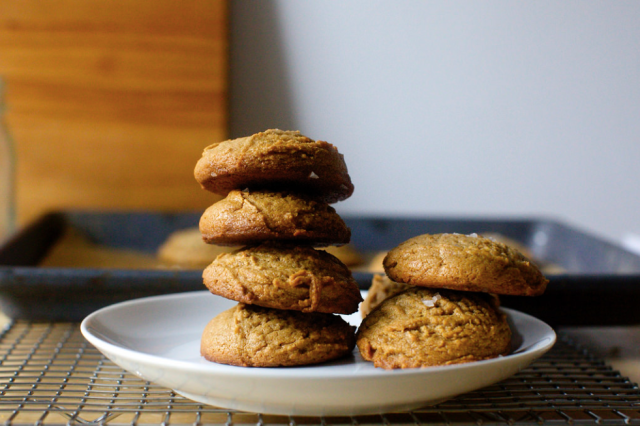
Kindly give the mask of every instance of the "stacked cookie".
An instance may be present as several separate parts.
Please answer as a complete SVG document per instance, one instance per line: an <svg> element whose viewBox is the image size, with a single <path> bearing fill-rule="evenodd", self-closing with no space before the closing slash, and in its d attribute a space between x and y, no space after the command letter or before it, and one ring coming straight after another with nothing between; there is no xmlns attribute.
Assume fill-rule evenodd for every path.
<svg viewBox="0 0 640 426"><path fill-rule="evenodd" d="M235 307L213 318L202 335L201 353L208 360L232 365L268 367L305 365L327 361L350 354L355 346L355 330L338 315L356 312L362 300L358 286L347 267L335 257L318 247L346 244L350 239L350 230L330 204L346 199L352 194L353 188L343 157L332 144L309 139L298 132L269 130L248 137L225 141L206 148L195 169L195 177L204 189L226 197L207 209L200 219L200 231L205 242L220 245L242 245L242 249L219 255L203 272L203 282L212 293L239 302Z"/></svg>
<svg viewBox="0 0 640 426"><path fill-rule="evenodd" d="M418 236L404 242L389 252L383 261L386 277L377 278L364 304L369 311L358 330L357 345L363 358L374 363L378 367L389 369L455 364L492 358L510 353L511 331L505 315L499 309L498 294L534 296L543 294L548 282L536 265L519 252L506 244L475 234L436 234Z"/></svg>

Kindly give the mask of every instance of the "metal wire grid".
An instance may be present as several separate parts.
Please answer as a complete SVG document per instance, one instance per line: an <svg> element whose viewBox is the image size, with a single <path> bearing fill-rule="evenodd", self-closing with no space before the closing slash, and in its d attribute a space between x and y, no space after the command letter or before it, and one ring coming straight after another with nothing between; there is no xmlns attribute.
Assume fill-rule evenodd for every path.
<svg viewBox="0 0 640 426"><path fill-rule="evenodd" d="M265 415L224 410L200 404L184 398L167 389L143 381L119 368L106 359L82 337L77 324L17 322L8 327L0 336L0 421L7 425L70 425L79 424L114 425L283 425L294 426L298 424L339 425L393 425L397 424L432 425L593 424L640 424L640 392L637 385L622 377L619 373L565 339L560 341L547 355L513 377L497 384L459 397L441 404L407 413L346 417L294 417Z"/></svg>

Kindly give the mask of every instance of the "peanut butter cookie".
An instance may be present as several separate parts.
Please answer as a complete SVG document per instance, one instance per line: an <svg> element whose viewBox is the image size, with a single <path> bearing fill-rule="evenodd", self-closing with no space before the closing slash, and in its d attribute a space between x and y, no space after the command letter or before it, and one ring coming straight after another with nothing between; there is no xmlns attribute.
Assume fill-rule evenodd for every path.
<svg viewBox="0 0 640 426"><path fill-rule="evenodd" d="M198 227L193 227L184 229L178 230L170 234L163 244L158 248L157 255L160 264L164 267L190 269L202 269L211 263L219 254L233 251L239 248L208 244L204 242Z"/></svg>
<svg viewBox="0 0 640 426"><path fill-rule="evenodd" d="M387 299L407 289L412 287L411 285L392 281L388 276L380 274L374 274L371 285L365 298L360 307L361 316L364 318L377 306Z"/></svg>
<svg viewBox="0 0 640 426"><path fill-rule="evenodd" d="M264 243L259 245L242 249L232 253L219 255L203 272L203 281L207 288L213 293L229 299L244 303L279 309L313 312L348 314L356 312L362 299L358 286L349 269L335 257L324 251L302 246L293 246L271 243Z"/></svg>
<svg viewBox="0 0 640 426"><path fill-rule="evenodd" d="M347 244L350 239L350 230L332 206L326 203L314 201L304 197L289 193L261 191L245 191L233 190L222 200L215 203L205 211L200 220L199 226L203 239L208 243L223 245L243 245L254 244L266 241L287 241L319 247L335 244Z"/></svg>
<svg viewBox="0 0 640 426"><path fill-rule="evenodd" d="M410 368L444 365L463 363L493 358L510 352L511 331L504 314L495 308L494 302L490 296L482 293L476 293L413 287L385 300L364 319L356 335L356 340L360 353L365 360L372 361L376 367L387 369Z"/></svg>
<svg viewBox="0 0 640 426"><path fill-rule="evenodd" d="M388 276L394 281L420 286L511 295L534 296L542 294L545 290L548 282L537 266L518 251L502 243L474 234L469 235L455 234L426 234L409 239L391 250L384 259L383 266Z"/></svg>
<svg viewBox="0 0 640 426"><path fill-rule="evenodd" d="M362 255L356 247L351 244L347 244L339 246L333 246L327 247L323 249L337 258L348 267L355 267L363 263L363 259Z"/></svg>
<svg viewBox="0 0 640 426"><path fill-rule="evenodd" d="M343 157L334 146L324 141L315 141L295 131L285 131L273 129L246 137L216 143L206 147L194 170L195 177L202 187L216 194L225 195L232 190L267 188L304 193L317 199L330 203L344 200L352 195L354 189Z"/></svg>
<svg viewBox="0 0 640 426"><path fill-rule="evenodd" d="M315 364L343 357L351 353L355 346L355 327L349 325L339 316L330 314L312 313L305 313L264 308L250 305L240 304L216 316L205 328L201 341L201 354L207 360L219 363L250 367L279 367Z"/></svg>

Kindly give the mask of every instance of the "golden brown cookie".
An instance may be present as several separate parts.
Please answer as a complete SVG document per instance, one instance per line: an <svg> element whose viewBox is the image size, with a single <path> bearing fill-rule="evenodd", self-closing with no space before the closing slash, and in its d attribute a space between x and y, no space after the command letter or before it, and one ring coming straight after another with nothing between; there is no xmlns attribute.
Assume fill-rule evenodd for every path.
<svg viewBox="0 0 640 426"><path fill-rule="evenodd" d="M303 193L328 203L344 200L352 195L354 189L343 157L334 146L324 141L315 141L295 131L286 131L271 129L254 135L213 144L205 148L201 158L197 163L194 171L195 177L202 187L216 194L225 195L232 190L267 188Z"/></svg>
<svg viewBox="0 0 640 426"><path fill-rule="evenodd" d="M225 247L205 243L197 227L178 230L172 233L159 248L157 252L158 259L163 266L188 269L201 269L210 264L219 254L233 251L239 247Z"/></svg>
<svg viewBox="0 0 640 426"><path fill-rule="evenodd" d="M207 209L201 217L199 225L202 237L208 243L226 245L243 245L254 244L266 241L288 241L320 247L335 244L347 244L350 239L350 230L332 206L326 203L314 201L304 197L289 193L261 191L245 191L233 190L222 200L217 202Z"/></svg>
<svg viewBox="0 0 640 426"><path fill-rule="evenodd" d="M362 255L360 253L352 244L347 244L340 246L333 246L327 247L323 249L337 258L348 267L352 267L360 265L363 261Z"/></svg>
<svg viewBox="0 0 640 426"><path fill-rule="evenodd" d="M488 359L508 354L510 350L511 331L504 314L495 308L490 296L482 293L476 293L414 287L385 300L364 319L356 335L357 346L363 358L384 369L411 368L455 364Z"/></svg>
<svg viewBox="0 0 640 426"><path fill-rule="evenodd" d="M116 248L97 243L78 229L72 226L67 226L39 263L38 267L69 268L124 269L155 269L163 266L158 261L155 255L133 249L125 248Z"/></svg>
<svg viewBox="0 0 640 426"><path fill-rule="evenodd" d="M535 296L544 293L548 281L536 265L517 251L502 243L474 234L469 235L455 234L425 234L410 239L400 244L388 253L383 262L386 273L393 281L406 283L419 286L512 295Z"/></svg>
<svg viewBox="0 0 640 426"><path fill-rule="evenodd" d="M371 311L385 300L401 292L414 287L410 284L400 283L391 280L388 276L381 274L374 274L371 285L364 300L361 304L359 309L362 318L365 318ZM491 293L484 293L487 297L487 299L496 309L499 308L501 303L498 295Z"/></svg>
<svg viewBox="0 0 640 426"><path fill-rule="evenodd" d="M379 251L372 255L370 259L367 267L367 271L373 273L384 273L383 261L386 256L388 252L386 251Z"/></svg>
<svg viewBox="0 0 640 426"><path fill-rule="evenodd" d="M407 289L412 287L411 285L392 281L388 276L380 274L374 274L371 285L364 300L360 306L360 310L362 318L365 318L372 310L386 299Z"/></svg>
<svg viewBox="0 0 640 426"><path fill-rule="evenodd" d="M322 250L316 250L310 247L281 245L273 243L264 243L260 245L242 249L230 254L221 254L204 270L203 277L204 284L213 293L229 299L244 303L279 309L313 312L348 314L356 312L362 299L358 286L349 269L336 258Z"/></svg>
<svg viewBox="0 0 640 426"><path fill-rule="evenodd" d="M295 366L315 364L343 357L351 353L355 346L355 328L347 323L338 315L277 310L251 305L240 304L216 316L205 328L201 341L201 353L207 360L219 363L250 367L270 367Z"/></svg>

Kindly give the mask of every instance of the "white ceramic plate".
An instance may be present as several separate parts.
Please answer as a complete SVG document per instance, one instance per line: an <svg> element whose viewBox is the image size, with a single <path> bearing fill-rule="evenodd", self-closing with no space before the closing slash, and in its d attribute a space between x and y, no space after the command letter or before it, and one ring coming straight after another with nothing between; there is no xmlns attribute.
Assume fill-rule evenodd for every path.
<svg viewBox="0 0 640 426"><path fill-rule="evenodd" d="M89 315L80 326L86 339L117 365L143 379L172 389L190 399L223 408L275 414L302 415L355 415L413 409L493 384L518 372L552 347L556 338L554 331L546 324L526 314L506 309L513 331L513 354L495 359L451 366L388 371L377 368L361 359L356 348L352 356L341 360L316 366L285 368L247 368L210 363L199 356L199 344L201 333L208 321L218 313L231 307L236 303L204 291L144 298L112 305ZM351 324L358 325L360 321L359 313L345 317Z"/></svg>

